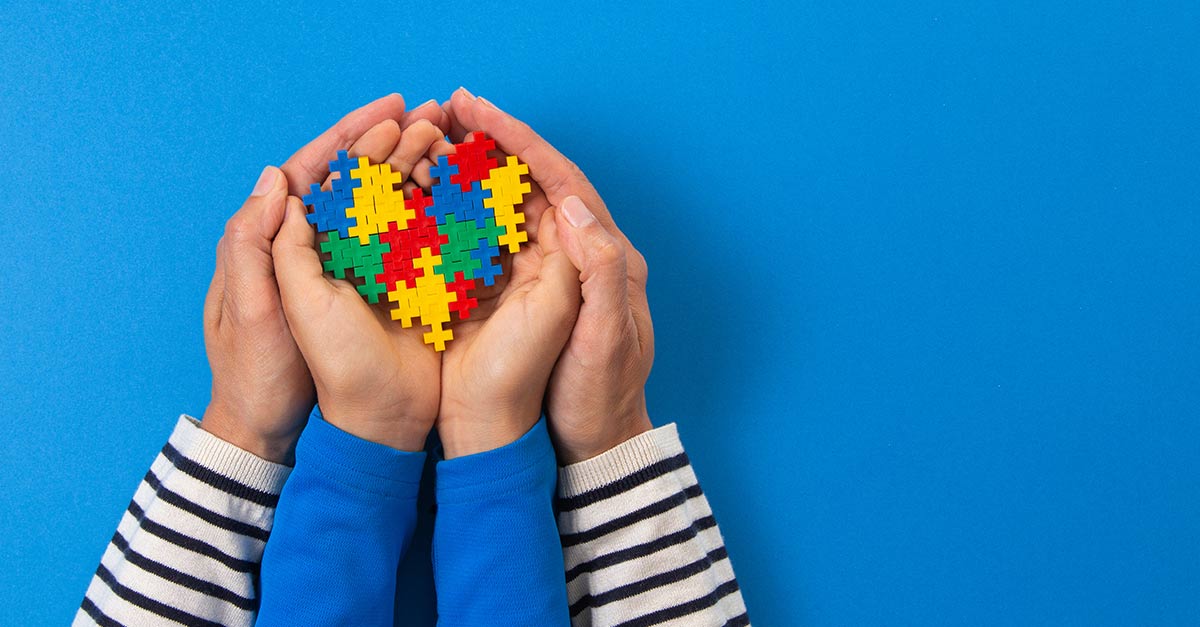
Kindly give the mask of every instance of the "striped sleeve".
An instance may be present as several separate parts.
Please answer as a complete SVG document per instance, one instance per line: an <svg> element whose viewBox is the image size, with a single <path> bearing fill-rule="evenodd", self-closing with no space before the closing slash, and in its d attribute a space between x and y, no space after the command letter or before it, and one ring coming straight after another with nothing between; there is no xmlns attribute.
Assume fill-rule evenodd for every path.
<svg viewBox="0 0 1200 627"><path fill-rule="evenodd" d="M266 461L201 429L195 419L182 415L168 441L141 482L106 549L72 625L80 625L153 625L252 626L258 604L257 586L259 565L272 524L279 493L291 468Z"/></svg>
<svg viewBox="0 0 1200 627"><path fill-rule="evenodd" d="M680 441L674 423L640 435L595 458L559 469L558 522L564 557L572 623L577 627L629 627L662 626L717 627L750 625L746 610L720 531Z"/></svg>

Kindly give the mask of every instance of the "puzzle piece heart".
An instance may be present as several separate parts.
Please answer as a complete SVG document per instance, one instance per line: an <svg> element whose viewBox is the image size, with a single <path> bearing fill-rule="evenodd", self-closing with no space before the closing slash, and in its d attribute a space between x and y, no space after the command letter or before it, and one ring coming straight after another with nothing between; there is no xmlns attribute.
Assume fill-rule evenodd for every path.
<svg viewBox="0 0 1200 627"><path fill-rule="evenodd" d="M466 320L479 302L470 296L479 281L490 287L502 273L499 257L502 248L516 254L529 235L518 228L526 219L518 208L532 188L522 179L529 167L508 155L503 165L488 156L496 144L478 131L465 142L455 145L455 153L440 157L430 172L435 181L428 193L417 187L408 199L400 188L402 173L392 172L389 164L371 164L367 157L351 158L342 150L330 164L330 172L336 174L328 191L315 184L302 200L311 210L306 219L329 236L328 241L320 243L324 270L343 280L349 272L363 282L356 288L370 304L379 303L383 296L394 305L390 316L408 329L417 318L427 330L423 340L441 352L454 335L446 326L453 313Z"/></svg>

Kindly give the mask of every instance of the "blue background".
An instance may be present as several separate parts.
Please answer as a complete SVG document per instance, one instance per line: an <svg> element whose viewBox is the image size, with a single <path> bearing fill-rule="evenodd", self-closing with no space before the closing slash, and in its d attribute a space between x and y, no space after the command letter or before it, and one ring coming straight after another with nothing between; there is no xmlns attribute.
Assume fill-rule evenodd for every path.
<svg viewBox="0 0 1200 627"><path fill-rule="evenodd" d="M403 4L332 11L316 6L205 9L156 1L122 10L89 9L72 2L9 6L0 15L0 170L12 177L2 196L5 240L0 289L0 624L66 624L129 497L180 412L202 413L210 384L201 335L201 307L222 222L239 207L264 163L277 163L348 110L393 90L415 104L465 85L525 119L583 167L650 264L658 354L649 397L656 421L677 421L717 513L756 624L1195 624L1200 621L1200 127L1200 11L1195 3L915 2L694 3L683 11L659 1L608 9Z"/></svg>

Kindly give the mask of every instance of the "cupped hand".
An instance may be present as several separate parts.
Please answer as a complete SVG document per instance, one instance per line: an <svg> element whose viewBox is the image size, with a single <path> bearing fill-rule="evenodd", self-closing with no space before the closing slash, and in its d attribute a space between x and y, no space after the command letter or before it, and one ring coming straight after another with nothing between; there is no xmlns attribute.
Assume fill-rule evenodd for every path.
<svg viewBox="0 0 1200 627"><path fill-rule="evenodd" d="M314 386L304 360L285 319L272 256L272 244L282 224L288 195L306 192L309 184L326 178L327 162L337 150L347 148L368 130L386 120L400 120L401 128L423 120L448 128L447 114L433 102L406 112L403 99L394 93L352 112L292 156L281 168L266 167L246 204L229 221L217 248L216 268L204 308L205 343L212 371L212 397L201 422L202 428L235 445L275 462L290 463L295 442L313 404Z"/></svg>
<svg viewBox="0 0 1200 627"><path fill-rule="evenodd" d="M578 272L583 300L574 326L551 375L544 405L560 460L565 464L586 460L652 428L645 401L645 386L654 357L653 333L646 294L647 267L643 257L617 227L600 196L581 171L530 128L488 102L461 89L443 107L451 118L452 136L479 129L487 133L501 149L529 165L534 190L523 206L529 221L530 239L544 237L543 231L552 229L560 248Z"/></svg>
<svg viewBox="0 0 1200 627"><path fill-rule="evenodd" d="M436 418L440 399L441 356L423 343L421 328L404 328L392 319L386 303L368 305L352 282L327 277L315 246L315 232L306 219L303 203L293 195L287 202L287 211L272 250L286 320L311 371L322 413L327 421L354 435L401 450L419 451ZM382 122L363 135L350 149L351 156L366 156L376 163L386 161L407 180L420 165L428 170L427 152L445 136L443 131L427 120L417 121L402 132L395 122Z"/></svg>
<svg viewBox="0 0 1200 627"><path fill-rule="evenodd" d="M541 414L544 393L553 367L573 327L580 304L579 274L560 245L553 211L538 211L539 226L529 231L536 234L511 259L511 267L491 286L474 293L480 303L469 319L453 323L454 338L443 353L442 400L437 429L447 459L498 448L518 439L534 425Z"/></svg>

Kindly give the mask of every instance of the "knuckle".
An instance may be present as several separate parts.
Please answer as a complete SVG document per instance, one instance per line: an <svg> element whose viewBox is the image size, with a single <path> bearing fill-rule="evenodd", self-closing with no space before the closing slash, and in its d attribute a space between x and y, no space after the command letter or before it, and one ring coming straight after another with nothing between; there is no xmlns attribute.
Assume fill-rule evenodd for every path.
<svg viewBox="0 0 1200 627"><path fill-rule="evenodd" d="M573 161L567 158L567 169L568 179L583 184L588 184L588 179L583 170Z"/></svg>
<svg viewBox="0 0 1200 627"><path fill-rule="evenodd" d="M353 143L353 139L350 135L348 125L340 123L331 128L331 143L336 150L346 150L350 148Z"/></svg>
<svg viewBox="0 0 1200 627"><path fill-rule="evenodd" d="M253 225L243 214L239 213L232 217L226 224L225 233L222 239L226 241L228 245L237 247L243 245L251 240L254 235L254 230Z"/></svg>
<svg viewBox="0 0 1200 627"><path fill-rule="evenodd" d="M619 243L614 239L610 237L599 238L594 253L594 258L597 264L601 266L623 266L626 261L625 252Z"/></svg>
<svg viewBox="0 0 1200 627"><path fill-rule="evenodd" d="M433 122L426 118L420 118L407 130L411 132L415 131L419 139L424 142L431 143L441 136L439 129Z"/></svg>
<svg viewBox="0 0 1200 627"><path fill-rule="evenodd" d="M646 258L640 251L631 248L629 256L628 265L629 274L638 281L645 282L648 277L648 264Z"/></svg>

